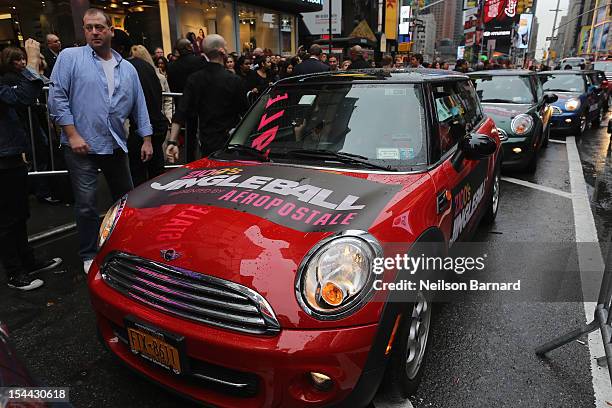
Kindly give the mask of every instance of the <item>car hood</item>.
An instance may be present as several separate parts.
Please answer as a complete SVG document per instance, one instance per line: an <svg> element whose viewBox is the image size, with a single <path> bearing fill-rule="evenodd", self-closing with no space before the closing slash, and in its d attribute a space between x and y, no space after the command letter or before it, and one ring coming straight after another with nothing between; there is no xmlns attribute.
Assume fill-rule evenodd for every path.
<svg viewBox="0 0 612 408"><path fill-rule="evenodd" d="M487 103L483 103L482 106L484 112L493 119L497 127L509 132L510 131L512 119L518 115L529 112L534 105L528 104L507 104Z"/></svg>
<svg viewBox="0 0 612 408"><path fill-rule="evenodd" d="M565 92L563 93L555 92L556 96L557 94L558 99L553 105L565 110L565 103L570 99L578 99L582 101L583 97L583 94L579 93L571 92Z"/></svg>
<svg viewBox="0 0 612 408"><path fill-rule="evenodd" d="M394 206L408 197L414 188L428 178L427 174L396 175L342 172L262 163L231 163L202 160L163 175L140 186L130 194L119 222L98 257L102 260L111 250L118 250L144 258L238 283L257 291L266 298L274 310L282 326L322 327L300 311L294 292L296 273L306 253L320 240L335 233L348 230L370 231L382 241L398 239L383 236L397 220L393 211ZM164 261L163 252L172 249L181 256L176 259ZM404 243L414 237L404 236ZM356 324L347 318L346 324Z"/></svg>

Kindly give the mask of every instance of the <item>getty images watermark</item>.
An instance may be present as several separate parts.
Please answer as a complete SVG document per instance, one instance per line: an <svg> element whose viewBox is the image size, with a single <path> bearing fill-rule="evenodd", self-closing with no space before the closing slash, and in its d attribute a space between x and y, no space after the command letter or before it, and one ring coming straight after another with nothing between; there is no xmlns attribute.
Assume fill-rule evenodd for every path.
<svg viewBox="0 0 612 408"><path fill-rule="evenodd" d="M423 254L419 256L398 255L394 257L380 257L373 260L373 271L376 277L373 283L374 289L378 291L423 291L432 292L436 291L445 292L494 291L509 292L521 290L521 280L505 282L494 282L467 278L470 273L478 274L485 271L487 255L475 257L455 257L427 256ZM386 271L396 271L404 278L387 281L383 280Z"/></svg>

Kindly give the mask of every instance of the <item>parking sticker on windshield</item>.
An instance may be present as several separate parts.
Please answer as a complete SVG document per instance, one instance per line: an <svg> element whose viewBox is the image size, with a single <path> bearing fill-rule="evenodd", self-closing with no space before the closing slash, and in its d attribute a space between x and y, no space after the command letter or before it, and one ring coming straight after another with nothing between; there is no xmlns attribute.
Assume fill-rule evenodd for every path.
<svg viewBox="0 0 612 408"><path fill-rule="evenodd" d="M385 88L385 96L406 96L407 94L406 88Z"/></svg>
<svg viewBox="0 0 612 408"><path fill-rule="evenodd" d="M399 151L400 160L405 160L414 159L415 157L414 148L410 147L406 148L400 148Z"/></svg>
<svg viewBox="0 0 612 408"><path fill-rule="evenodd" d="M377 148L377 159L394 159L399 160L400 158L400 149L396 148Z"/></svg>
<svg viewBox="0 0 612 408"><path fill-rule="evenodd" d="M400 185L384 184L364 179L311 169L280 167L274 165L193 169L181 168L161 176L153 182L145 183L128 195L128 206L136 208L151 208L166 205L183 204L225 208L255 215L274 223L305 232L320 232L350 229L368 229L385 206L400 189Z"/></svg>

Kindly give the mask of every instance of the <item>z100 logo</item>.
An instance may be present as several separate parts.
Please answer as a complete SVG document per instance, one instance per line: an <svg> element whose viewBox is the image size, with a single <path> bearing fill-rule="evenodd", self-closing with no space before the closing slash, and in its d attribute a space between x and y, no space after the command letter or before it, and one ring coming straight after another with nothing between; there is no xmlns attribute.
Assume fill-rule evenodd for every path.
<svg viewBox="0 0 612 408"><path fill-rule="evenodd" d="M470 220L471 220L483 197L487 179L485 179L472 195L472 188L470 184L466 184L454 198L454 208L455 206L452 236L449 243L455 242L461 234Z"/></svg>

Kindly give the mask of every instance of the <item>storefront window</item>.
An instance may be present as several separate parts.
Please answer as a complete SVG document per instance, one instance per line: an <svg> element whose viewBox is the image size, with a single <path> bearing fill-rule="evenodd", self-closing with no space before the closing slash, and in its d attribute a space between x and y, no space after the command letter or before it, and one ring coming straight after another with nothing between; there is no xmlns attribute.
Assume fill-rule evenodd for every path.
<svg viewBox="0 0 612 408"><path fill-rule="evenodd" d="M269 49L274 53L280 53L280 15L271 10L245 4L239 3L239 16L241 53L250 52L256 48Z"/></svg>
<svg viewBox="0 0 612 408"><path fill-rule="evenodd" d="M200 41L203 36L211 34L218 34L224 37L227 43L229 53L236 50L234 35L234 10L231 2L217 0L213 2L191 2L177 6L177 17L179 24L178 31L180 36L184 38L192 31Z"/></svg>

